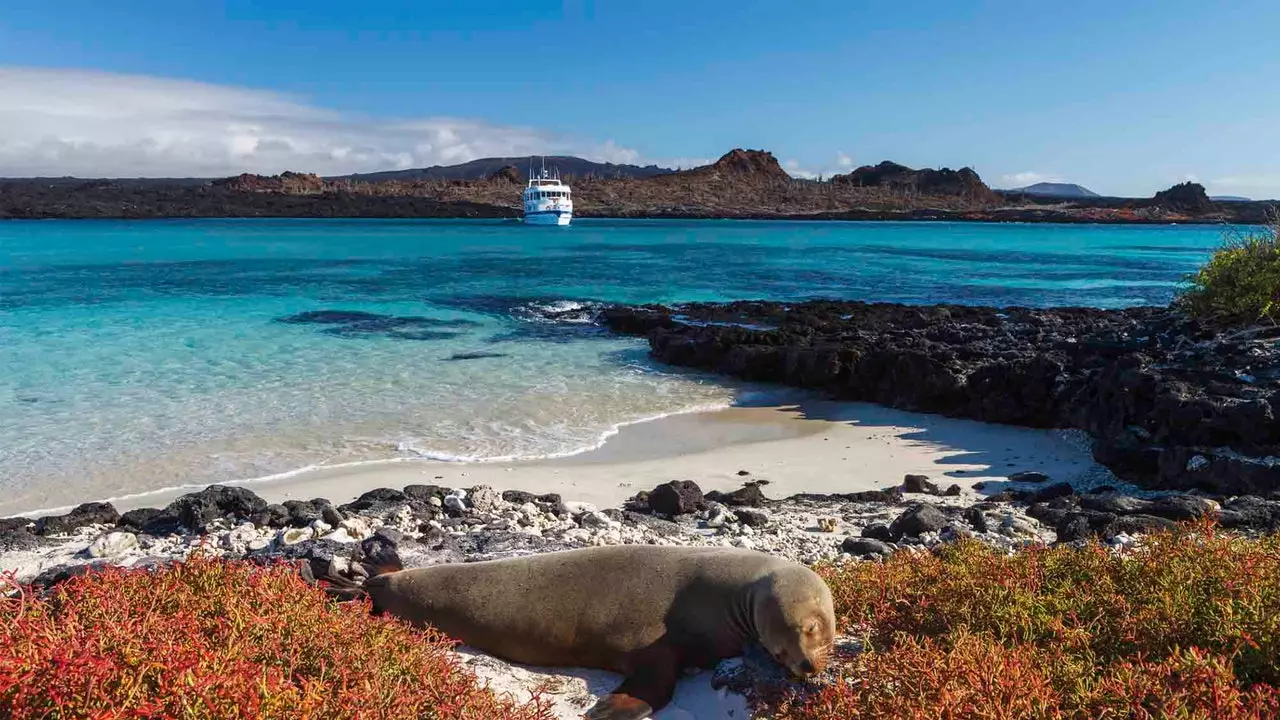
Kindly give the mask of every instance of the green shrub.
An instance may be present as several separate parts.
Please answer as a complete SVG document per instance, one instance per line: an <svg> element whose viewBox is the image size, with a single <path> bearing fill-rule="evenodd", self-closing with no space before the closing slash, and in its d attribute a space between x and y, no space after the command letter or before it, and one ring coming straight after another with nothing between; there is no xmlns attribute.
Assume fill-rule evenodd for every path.
<svg viewBox="0 0 1280 720"><path fill-rule="evenodd" d="M1280 215L1276 215L1263 231L1247 233L1229 232L1224 243L1198 272L1188 278L1189 286L1180 296L1179 301L1193 316L1227 322L1252 322L1265 319L1274 322L1280 318Z"/></svg>

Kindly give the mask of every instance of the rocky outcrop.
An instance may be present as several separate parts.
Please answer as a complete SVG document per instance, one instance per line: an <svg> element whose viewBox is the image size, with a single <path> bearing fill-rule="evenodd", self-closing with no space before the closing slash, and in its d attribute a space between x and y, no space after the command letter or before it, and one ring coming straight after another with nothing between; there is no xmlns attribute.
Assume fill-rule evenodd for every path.
<svg viewBox="0 0 1280 720"><path fill-rule="evenodd" d="M762 150L746 150L738 148L727 153L712 164L686 171L682 174L689 176L708 176L728 180L745 180L753 182L786 182L791 180L790 176L782 167L772 153Z"/></svg>
<svg viewBox="0 0 1280 720"><path fill-rule="evenodd" d="M525 181L524 175L517 166L509 165L501 168L485 178L491 182L498 182L522 185Z"/></svg>
<svg viewBox="0 0 1280 720"><path fill-rule="evenodd" d="M82 527L93 525L113 525L119 520L120 515L111 503L103 502L82 503L68 513L61 515L43 517L36 521L35 532L40 535L61 535L69 533Z"/></svg>
<svg viewBox="0 0 1280 720"><path fill-rule="evenodd" d="M1166 190L1157 192L1153 198L1154 204L1183 212L1200 213L1212 210L1214 206L1203 185L1193 182L1184 182L1173 186Z"/></svg>
<svg viewBox="0 0 1280 720"><path fill-rule="evenodd" d="M1207 491L1227 495L1280 492L1280 393L1280 328L1216 329L1191 320L1169 308L1133 308L1128 310L993 308L948 305L916 306L876 303L816 301L796 304L754 302L605 309L599 319L616 332L646 336L654 357L669 364L709 370L750 381L769 382L820 391L841 399L873 402L898 408L1032 427L1070 427L1085 430L1096 439L1095 457L1119 476L1151 488Z"/></svg>
<svg viewBox="0 0 1280 720"><path fill-rule="evenodd" d="M965 167L955 171L949 168L916 170L890 161L883 161L877 165L859 167L847 174L834 176L830 179L833 184L863 187L880 188L891 191L925 195L946 195L993 201L996 197L993 192L972 168Z"/></svg>
<svg viewBox="0 0 1280 720"><path fill-rule="evenodd" d="M316 194L326 191L325 181L315 174L286 171L278 175L268 176L247 173L223 180L215 181L214 185L238 192L278 193L287 194Z"/></svg>

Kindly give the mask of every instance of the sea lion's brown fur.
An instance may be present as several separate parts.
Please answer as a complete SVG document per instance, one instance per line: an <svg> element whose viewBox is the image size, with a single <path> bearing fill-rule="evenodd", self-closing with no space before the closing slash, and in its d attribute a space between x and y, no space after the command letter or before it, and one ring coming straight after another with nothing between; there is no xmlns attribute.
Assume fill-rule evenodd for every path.
<svg viewBox="0 0 1280 720"><path fill-rule="evenodd" d="M835 631L830 590L814 572L799 564L759 552L738 549L655 546L610 546L535 555L496 561L439 565L371 577L366 586L375 608L418 624L429 624L472 647L501 658L529 665L600 668L624 674L625 682L586 714L593 720L638 720L668 703L682 667L710 667L723 658L740 655L748 644L758 642L795 675L808 676L824 668Z"/></svg>

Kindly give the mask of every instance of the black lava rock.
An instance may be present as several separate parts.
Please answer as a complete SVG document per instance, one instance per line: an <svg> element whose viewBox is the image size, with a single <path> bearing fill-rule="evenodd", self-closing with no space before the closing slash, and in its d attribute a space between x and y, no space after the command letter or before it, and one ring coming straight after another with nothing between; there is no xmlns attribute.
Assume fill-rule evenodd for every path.
<svg viewBox="0 0 1280 720"><path fill-rule="evenodd" d="M863 538L878 540L887 542L893 540L893 534L887 525L876 523L864 527L860 534Z"/></svg>
<svg viewBox="0 0 1280 720"><path fill-rule="evenodd" d="M1080 507L1090 510L1101 512L1107 512L1120 515L1147 512L1152 505L1150 501L1130 496L1111 494L1088 494L1078 497Z"/></svg>
<svg viewBox="0 0 1280 720"><path fill-rule="evenodd" d="M178 498L166 508L166 513L175 517L182 526L191 529L201 529L214 520L224 518L234 521L244 521L266 510L267 503L251 491L241 487L232 486L212 485L198 492L185 495Z"/></svg>
<svg viewBox="0 0 1280 720"><path fill-rule="evenodd" d="M905 536L918 536L927 532L935 532L941 530L948 522L946 516L935 506L921 503L913 506L904 512L890 524L889 531L895 542Z"/></svg>
<svg viewBox="0 0 1280 720"><path fill-rule="evenodd" d="M743 507L734 511L741 524L753 527L762 527L768 525L771 520L770 515L765 511L753 508L747 508Z"/></svg>
<svg viewBox="0 0 1280 720"><path fill-rule="evenodd" d="M1008 478L1009 482L1032 483L1040 483L1047 482L1050 478L1045 473L1034 471L1025 471L1012 474Z"/></svg>
<svg viewBox="0 0 1280 720"><path fill-rule="evenodd" d="M902 488L905 493L920 493L932 495L939 495L941 491L939 487L928 479L928 477L923 475L909 474L905 476Z"/></svg>
<svg viewBox="0 0 1280 720"><path fill-rule="evenodd" d="M278 504L269 504L262 512L257 514L250 518L256 527L284 528L291 525L292 515L290 511L286 506Z"/></svg>
<svg viewBox="0 0 1280 720"><path fill-rule="evenodd" d="M1037 490L1026 497L1026 501L1030 503L1035 503L1046 502L1053 499L1073 495L1074 491L1071 485L1065 482L1059 482L1043 487Z"/></svg>
<svg viewBox="0 0 1280 720"><path fill-rule="evenodd" d="M881 490L862 491L843 495L841 498L849 502L876 503L897 504L904 501L903 493L901 488L894 487Z"/></svg>
<svg viewBox="0 0 1280 720"><path fill-rule="evenodd" d="M729 493L724 493L713 491L706 493L705 499L733 507L762 507L768 504L768 499L763 493L758 483L748 483L741 488Z"/></svg>
<svg viewBox="0 0 1280 720"><path fill-rule="evenodd" d="M982 533L989 532L990 528L986 515L978 507L970 507L965 509L963 515L963 519L968 522L975 532Z"/></svg>
<svg viewBox="0 0 1280 720"><path fill-rule="evenodd" d="M410 499L404 492L390 488L379 488L367 492L359 496L356 500L338 507L345 512L356 512L393 507L404 503Z"/></svg>
<svg viewBox="0 0 1280 720"><path fill-rule="evenodd" d="M1186 495L1172 495L1155 498L1144 513L1174 521L1185 521L1194 520L1216 513L1216 508L1212 502L1203 498Z"/></svg>
<svg viewBox="0 0 1280 720"><path fill-rule="evenodd" d="M1256 496L1240 496L1224 503L1218 519L1219 524L1224 528L1237 529L1273 530L1280 528L1280 502L1266 500Z"/></svg>
<svg viewBox="0 0 1280 720"><path fill-rule="evenodd" d="M121 527L137 531L141 531L149 522L158 517L164 515L165 511L157 508L140 508L124 512L116 523Z"/></svg>
<svg viewBox="0 0 1280 720"><path fill-rule="evenodd" d="M1080 514L1073 514L1057 526L1057 542L1064 543L1083 541L1088 539L1093 534L1087 517Z"/></svg>
<svg viewBox="0 0 1280 720"><path fill-rule="evenodd" d="M672 481L656 487L649 493L648 500L649 507L654 512L672 516L694 512L705 508L705 500L702 492L698 485L692 481Z"/></svg>
<svg viewBox="0 0 1280 720"><path fill-rule="evenodd" d="M688 532L679 524L635 511L623 511L623 520L625 524L645 527L658 534L669 537L678 537Z"/></svg>
<svg viewBox="0 0 1280 720"><path fill-rule="evenodd" d="M1172 521L1161 517L1149 515L1135 514L1117 517L1107 528L1107 533L1109 537L1122 532L1132 535L1171 529L1177 524Z"/></svg>
<svg viewBox="0 0 1280 720"><path fill-rule="evenodd" d="M0 519L0 552L30 550L40 546L44 542L32 532L32 520L22 517Z"/></svg>
<svg viewBox="0 0 1280 720"><path fill-rule="evenodd" d="M66 514L57 516L48 516L40 518L36 521L35 532L40 535L48 535L67 534L81 527L92 525L114 525L120 520L120 515L111 503L103 502L83 503Z"/></svg>
<svg viewBox="0 0 1280 720"><path fill-rule="evenodd" d="M413 484L403 487L403 496L410 498L423 501L428 501L433 497L442 500L450 491L451 489L431 484ZM532 500L532 495L528 493L522 493L519 491L507 491L515 495L528 495ZM530 500L522 500L518 504L529 501ZM505 492L502 496L507 499ZM517 502L514 500L508 500L511 502Z"/></svg>
<svg viewBox="0 0 1280 720"><path fill-rule="evenodd" d="M872 556L887 557L893 553L893 547L882 541L865 537L847 537L842 543L841 548L842 552L859 557Z"/></svg>
<svg viewBox="0 0 1280 720"><path fill-rule="evenodd" d="M66 565L60 565L45 570L36 576L31 582L33 586L48 588L72 578L103 570L111 565L110 561L99 560L90 563L72 566Z"/></svg>

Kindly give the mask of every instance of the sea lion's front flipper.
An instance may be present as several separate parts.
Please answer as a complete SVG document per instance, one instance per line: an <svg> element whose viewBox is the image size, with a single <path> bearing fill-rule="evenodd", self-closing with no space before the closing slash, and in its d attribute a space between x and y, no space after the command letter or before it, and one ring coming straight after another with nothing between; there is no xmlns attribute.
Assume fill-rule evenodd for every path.
<svg viewBox="0 0 1280 720"><path fill-rule="evenodd" d="M676 651L665 644L657 644L641 652L634 663L636 670L631 674L613 691L599 700L583 717L587 720L642 720L669 703L673 695L680 668Z"/></svg>

